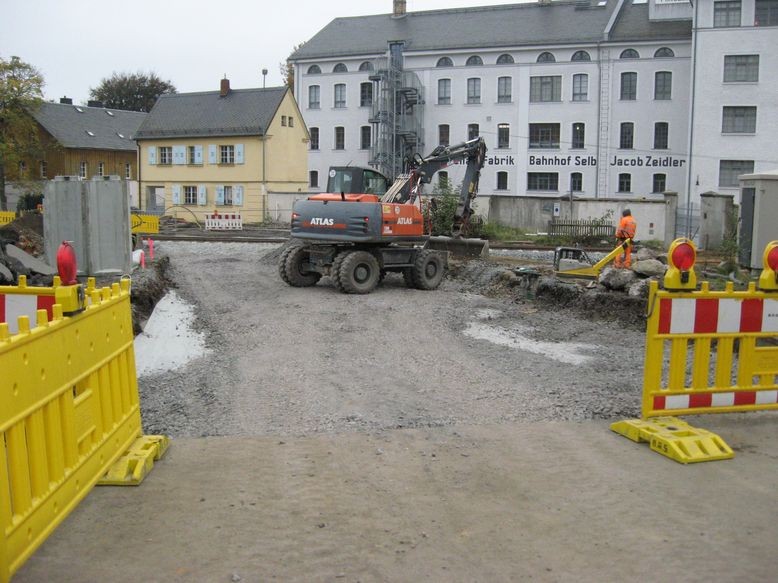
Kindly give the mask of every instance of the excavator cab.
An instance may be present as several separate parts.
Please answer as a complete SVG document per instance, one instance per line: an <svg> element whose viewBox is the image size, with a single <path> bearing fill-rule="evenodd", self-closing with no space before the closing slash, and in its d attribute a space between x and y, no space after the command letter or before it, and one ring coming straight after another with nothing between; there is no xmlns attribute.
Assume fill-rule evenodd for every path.
<svg viewBox="0 0 778 583"><path fill-rule="evenodd" d="M372 194L380 197L386 192L389 186L389 182L385 176L372 169L353 166L348 166L344 167L331 167L329 173L327 187L327 192L335 194Z"/></svg>

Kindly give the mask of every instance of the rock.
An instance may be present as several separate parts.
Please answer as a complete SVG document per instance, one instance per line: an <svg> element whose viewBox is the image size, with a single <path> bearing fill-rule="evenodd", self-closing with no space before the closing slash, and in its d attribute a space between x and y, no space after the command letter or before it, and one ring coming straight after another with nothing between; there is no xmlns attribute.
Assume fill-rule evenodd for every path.
<svg viewBox="0 0 778 583"><path fill-rule="evenodd" d="M0 284L10 285L14 283L14 277L11 271L2 263L0 263Z"/></svg>
<svg viewBox="0 0 778 583"><path fill-rule="evenodd" d="M14 245L8 244L5 250L8 257L15 259L22 263L23 266L31 272L48 276L52 276L57 274L57 270L41 260L27 253Z"/></svg>
<svg viewBox="0 0 778 583"><path fill-rule="evenodd" d="M667 266L656 259L646 259L644 260L640 260L633 264L631 268L634 272L645 277L658 276L664 275L667 269Z"/></svg>
<svg viewBox="0 0 778 583"><path fill-rule="evenodd" d="M562 282L555 278L549 277L541 277L536 288L536 295L545 299L549 299L557 302L564 303L575 301L582 294L582 288L575 284Z"/></svg>
<svg viewBox="0 0 778 583"><path fill-rule="evenodd" d="M631 284L628 289L628 295L631 297L643 298L648 297L649 290L650 284L651 279L640 279Z"/></svg>
<svg viewBox="0 0 778 583"><path fill-rule="evenodd" d="M637 279L636 273L629 269L606 268L601 274L599 279L600 283L610 290L624 290Z"/></svg>
<svg viewBox="0 0 778 583"><path fill-rule="evenodd" d="M635 254L636 259L639 261L650 259L654 259L658 256L657 252L647 247L640 247Z"/></svg>

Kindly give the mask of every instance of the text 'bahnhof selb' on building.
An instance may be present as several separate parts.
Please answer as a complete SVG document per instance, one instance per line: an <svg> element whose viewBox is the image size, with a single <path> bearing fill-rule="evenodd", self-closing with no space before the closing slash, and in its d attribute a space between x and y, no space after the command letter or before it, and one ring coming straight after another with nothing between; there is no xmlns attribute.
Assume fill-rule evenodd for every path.
<svg viewBox="0 0 778 583"><path fill-rule="evenodd" d="M404 158L416 151L424 155L440 144L453 144L480 134L490 150L480 183L481 194L611 197L650 197L670 189L695 202L703 192L738 193L738 175L778 168L778 98L778 0L598 0L552 1L407 13L404 0L394 0L392 13L334 19L291 56L295 69L295 95L310 131L309 187L312 192L326 188L327 168L338 165L372 165L391 177L401 172ZM454 167L438 179L458 181L463 171Z"/></svg>

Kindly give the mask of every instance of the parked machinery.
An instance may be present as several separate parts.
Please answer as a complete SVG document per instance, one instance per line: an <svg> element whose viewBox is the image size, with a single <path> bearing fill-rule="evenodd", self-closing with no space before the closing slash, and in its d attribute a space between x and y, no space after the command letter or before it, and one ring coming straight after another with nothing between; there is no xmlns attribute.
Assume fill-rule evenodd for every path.
<svg viewBox="0 0 778 583"><path fill-rule="evenodd" d="M427 290L438 288L443 278L447 265L447 255L430 247L429 209L421 194L422 185L430 182L435 173L456 161L466 162L466 173L461 189L452 227L452 237L461 237L472 213L472 202L477 193L479 176L485 162L486 146L481 137L452 146L438 146L426 159L417 154L409 164L409 173L401 176L390 186L384 176L372 169L357 167L332 167L329 172L327 193L317 194L295 203L291 223L291 243L282 253L279 260L279 274L284 281L295 288L315 285L322 276L331 276L339 289L346 293L362 294L371 292L387 272L402 272L407 286Z"/></svg>

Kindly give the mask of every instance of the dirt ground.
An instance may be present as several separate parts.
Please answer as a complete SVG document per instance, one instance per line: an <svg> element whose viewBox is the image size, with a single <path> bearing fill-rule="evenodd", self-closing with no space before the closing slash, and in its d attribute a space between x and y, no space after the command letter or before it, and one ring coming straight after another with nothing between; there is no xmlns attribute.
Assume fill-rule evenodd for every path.
<svg viewBox="0 0 778 583"><path fill-rule="evenodd" d="M608 431L608 422L637 415L642 381L643 332L634 327L517 297L477 269L464 270L433 292L406 289L400 277L391 276L370 296L343 295L325 278L315 288L291 289L277 277L273 246L247 243L163 243L178 293L193 304L211 352L179 371L140 377L144 432L173 435L173 447L139 489L96 489L20 571L14 582L49 581L451 581L772 580L778 566L773 544L778 538L778 425L770 414L725 415L696 424L719 432L738 452L734 460L685 467Z"/></svg>

